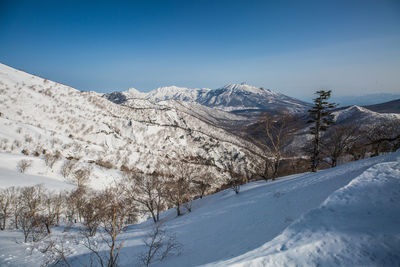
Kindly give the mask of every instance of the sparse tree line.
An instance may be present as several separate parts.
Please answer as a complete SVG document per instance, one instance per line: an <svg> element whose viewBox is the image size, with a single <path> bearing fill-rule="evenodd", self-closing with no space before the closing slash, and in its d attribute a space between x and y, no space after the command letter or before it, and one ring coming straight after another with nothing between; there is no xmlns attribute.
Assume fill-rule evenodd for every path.
<svg viewBox="0 0 400 267"><path fill-rule="evenodd" d="M181 246L173 234L166 233L159 222L159 213L163 207L157 200L150 198L152 193L146 197L140 198L129 192L127 187L110 187L101 191L95 191L88 189L85 185L79 186L73 191L56 193L45 189L42 185L24 187L11 187L0 190L0 230L16 230L21 232L21 237L25 243L36 244L47 257L46 265L58 263L69 266L68 257L70 252L65 243L65 238L59 239L52 237L51 233L55 227L64 227L64 232L74 227L79 230L79 234L75 237L75 241L82 240L81 244L88 249L90 256L90 265L103 266L117 266L118 261L123 243L118 237L128 225L135 223L138 215L154 209L157 213L157 221L152 232L147 235L144 240L146 251L137 255L141 265L149 265L152 261L165 259L166 257L180 252ZM147 203L147 208L143 209L140 203ZM152 207L153 203L160 205ZM102 246L98 241L100 237Z"/></svg>
<svg viewBox="0 0 400 267"><path fill-rule="evenodd" d="M339 163L362 159L371 156L377 156L383 153L393 152L400 148L400 124L395 121L377 122L372 125L344 124L336 125L332 113L336 105L328 102L332 91L316 91L317 96L314 100L314 106L310 109L307 118L283 112L273 114L263 113L257 122L248 126L245 130L246 137L259 146L264 152L264 164L259 167L258 176L266 180L291 174L328 168L337 166ZM301 140L301 145L293 146L292 142L307 133L311 136L311 140ZM303 131L309 125L308 132ZM292 147L297 147L297 152Z"/></svg>
<svg viewBox="0 0 400 267"><path fill-rule="evenodd" d="M211 174L202 175L201 179L197 176L196 169L180 162L170 172L160 173L145 173L135 169L128 169L124 171L123 179L114 186L101 191L95 191L88 188L87 184L90 171L80 168L78 173L70 171L70 162L65 167L65 174L76 178L76 189L68 192L52 192L39 185L24 187L11 187L0 190L0 230L10 229L19 230L22 234L25 243L34 243L40 241L49 243L44 252L50 255L52 262L62 262L68 266L68 250L62 240L56 241L50 237L54 227L61 226L68 228L76 227L80 229L80 235L84 240L83 244L91 253L91 263L102 266L116 266L123 243L118 240L118 235L123 232L127 225L135 223L138 215L150 215L155 225L153 230L144 238L146 251L139 255L140 264L149 265L152 261L165 259L169 255L178 254L182 247L176 240L174 235L167 233L161 228L160 213L168 208L176 207L177 217L192 211L192 200L206 195L214 182ZM106 244L106 255L103 249L96 240L99 235ZM79 180L75 177L85 177Z"/></svg>

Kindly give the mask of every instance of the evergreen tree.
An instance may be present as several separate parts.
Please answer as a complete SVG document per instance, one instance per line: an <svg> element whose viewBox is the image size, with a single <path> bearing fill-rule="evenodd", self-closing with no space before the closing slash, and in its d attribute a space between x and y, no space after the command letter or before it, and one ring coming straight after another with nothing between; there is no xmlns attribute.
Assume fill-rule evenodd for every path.
<svg viewBox="0 0 400 267"><path fill-rule="evenodd" d="M326 131L331 124L333 124L333 116L331 113L332 108L336 107L336 104L327 102L331 95L331 90L327 91L321 90L314 93L318 95L318 97L314 99L314 105L309 111L309 119L308 123L313 123L314 125L310 128L310 132L313 136L313 150L311 160L311 168L312 172L316 172L319 164L320 158L320 142L322 132Z"/></svg>

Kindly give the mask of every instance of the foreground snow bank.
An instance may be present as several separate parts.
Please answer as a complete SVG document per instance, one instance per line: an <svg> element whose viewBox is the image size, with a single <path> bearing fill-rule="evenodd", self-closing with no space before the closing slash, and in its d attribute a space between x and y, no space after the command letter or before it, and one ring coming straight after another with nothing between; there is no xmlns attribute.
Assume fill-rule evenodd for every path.
<svg viewBox="0 0 400 267"><path fill-rule="evenodd" d="M400 260L400 157L394 162L390 162L377 164L371 167L343 188L336 191L319 207L310 211L286 229L283 233L261 247L236 258L217 264L221 266L263 266L267 265L284 266L313 266L317 265L328 266L342 265L347 266L399 266Z"/></svg>
<svg viewBox="0 0 400 267"><path fill-rule="evenodd" d="M163 225L168 233L176 235L177 241L183 245L183 252L178 256L170 257L161 262L154 262L151 266L197 266L207 264L214 266L238 265L251 266L269 265L274 266L343 265L347 266L360 265L400 265L400 239L398 226L400 222L400 151L388 155L357 161L315 173L306 173L280 178L273 182L258 181L244 185L237 196L232 190L226 190L193 202L192 212L177 217L175 209L171 209L161 214ZM0 231L0 266L41 266L44 262L44 254L28 248L38 244L22 244L23 236L19 230L11 231ZM118 238L118 242L125 242L120 255L119 266L131 266L137 264L137 256L145 250L143 237L151 231L153 224L150 220L140 224L130 225ZM71 266L89 265L90 251L80 244L79 225L73 225L66 233L62 227L54 227L51 237L67 235L72 240L67 246L72 252L68 257ZM10 177L0 163L0 184L9 183L5 178ZM20 174L15 171L14 175L26 183L27 179L38 180L30 174ZM103 241L98 237L100 245Z"/></svg>

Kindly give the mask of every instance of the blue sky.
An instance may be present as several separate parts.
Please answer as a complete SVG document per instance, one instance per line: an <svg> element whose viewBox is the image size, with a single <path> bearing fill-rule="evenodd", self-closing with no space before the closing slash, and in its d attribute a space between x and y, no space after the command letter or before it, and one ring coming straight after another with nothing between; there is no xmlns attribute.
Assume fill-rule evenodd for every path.
<svg viewBox="0 0 400 267"><path fill-rule="evenodd" d="M0 0L0 62L22 70L84 90L103 92L127 89L131 87L146 91L169 85L216 88L232 82L244 82L273 89L293 96L304 97L319 89L332 89L337 95L379 93L400 93L400 1L375 0L317 1L206 1L100 1L38 1Z"/></svg>

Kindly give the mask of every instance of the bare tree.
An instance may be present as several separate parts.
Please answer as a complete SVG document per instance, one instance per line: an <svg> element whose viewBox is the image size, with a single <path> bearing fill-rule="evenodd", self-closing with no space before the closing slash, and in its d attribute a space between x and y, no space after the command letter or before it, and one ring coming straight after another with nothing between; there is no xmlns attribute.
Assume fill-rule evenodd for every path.
<svg viewBox="0 0 400 267"><path fill-rule="evenodd" d="M62 166L61 171L62 174L64 178L68 178L74 169L76 165L77 161L73 160L66 160Z"/></svg>
<svg viewBox="0 0 400 267"><path fill-rule="evenodd" d="M85 187L89 181L92 170L92 168L88 167L81 167L81 168L74 171L71 176L73 176L70 178L73 183L74 183L79 187Z"/></svg>
<svg viewBox="0 0 400 267"><path fill-rule="evenodd" d="M54 153L45 153L44 156L46 166L50 167L51 169L54 166L55 162L59 160L61 157L61 153L58 151Z"/></svg>
<svg viewBox="0 0 400 267"><path fill-rule="evenodd" d="M19 222L18 224L19 217L23 208L23 207L20 195L21 189L20 187L15 187L14 190L14 197L12 205L12 209L14 225L15 229L19 229Z"/></svg>
<svg viewBox="0 0 400 267"><path fill-rule="evenodd" d="M347 151L352 147L355 142L360 138L360 133L357 126L347 125L337 125L330 128L326 133L323 140L322 139L321 146L322 154L329 157L330 161L331 167L335 167L339 158Z"/></svg>
<svg viewBox="0 0 400 267"><path fill-rule="evenodd" d="M49 235L51 232L51 226L52 226L59 223L60 214L63 207L64 201L64 197L61 193L57 194L51 193L49 192L43 196L43 200L44 210L42 217L42 221L44 224Z"/></svg>
<svg viewBox="0 0 400 267"><path fill-rule="evenodd" d="M193 180L194 186L195 184L195 189L199 197L202 198L206 195L207 189L208 191L214 181L212 174L213 173L207 172L203 175Z"/></svg>
<svg viewBox="0 0 400 267"><path fill-rule="evenodd" d="M82 214L84 206L84 205L86 201L87 188L83 186L79 186L69 194L66 200L67 208L67 216L70 222L76 222L76 220L82 221Z"/></svg>
<svg viewBox="0 0 400 267"><path fill-rule="evenodd" d="M66 244L72 241L74 241L74 237L67 236L63 236L63 237L52 239L46 240L47 246L45 247L45 251L43 250L40 252L45 253L46 259L43 265L46 266L65 266L69 267L71 266L69 262L68 257L69 256L75 252Z"/></svg>
<svg viewBox="0 0 400 267"><path fill-rule="evenodd" d="M83 223L86 229L84 234L86 234L90 236L94 236L95 235L97 230L101 223L102 217L103 215L104 217L104 211L103 206L107 200L104 200L102 195L97 195L99 194L91 193L95 195L87 198L85 202L84 201L81 210L82 216L84 220Z"/></svg>
<svg viewBox="0 0 400 267"><path fill-rule="evenodd" d="M249 181L249 175L250 175L247 169L247 165L245 160L237 158L240 156L238 154L234 154L233 156L227 159L225 172L226 171L227 172L229 176L227 185L230 186L233 191L237 194L239 194L241 186Z"/></svg>
<svg viewBox="0 0 400 267"><path fill-rule="evenodd" d="M117 188L109 188L102 192L100 196L104 201L102 203L102 209L103 216L101 216L102 237L108 248L108 252L106 256L102 255L96 243L88 234L86 237L86 242L83 244L90 250L91 250L96 257L99 265L111 267L117 266L120 252L124 242L118 242L117 238L120 233L125 229L128 216L131 214L133 207L129 199Z"/></svg>
<svg viewBox="0 0 400 267"><path fill-rule="evenodd" d="M235 169L235 166L233 160L227 164L227 170L229 174L229 179L228 184L235 193L235 194L239 194L240 192L241 185L245 184L248 180L246 174L246 170L242 171Z"/></svg>
<svg viewBox="0 0 400 267"><path fill-rule="evenodd" d="M271 169L271 174L273 180L278 176L278 174L280 163L282 156L296 132L300 127L300 121L298 117L294 115L285 113L280 113L273 115L264 112L260 117L258 121L247 128L248 137L265 152L264 159L265 157L264 170L264 180L269 178L268 170Z"/></svg>
<svg viewBox="0 0 400 267"><path fill-rule="evenodd" d="M15 193L15 188L13 187L12 187L4 189L0 189L0 220L1 218L0 225L0 230L5 230L7 226L7 220L10 215L12 207L12 205L16 196Z"/></svg>
<svg viewBox="0 0 400 267"><path fill-rule="evenodd" d="M179 255L182 250L182 245L176 241L176 236L173 234L168 234L162 227L161 223L156 223L152 229L152 231L147 234L143 241L145 245L146 251L139 254L138 257L139 264L144 264L142 265L148 266L155 261L161 261L170 256L175 255Z"/></svg>
<svg viewBox="0 0 400 267"><path fill-rule="evenodd" d="M142 213L146 213L148 212L151 214L152 218L155 223L159 221L159 214L165 207L163 195L164 195L163 188L162 174L155 172L151 174L148 174L135 170L124 171L124 179L121 185L127 195L134 201L144 206Z"/></svg>
<svg viewBox="0 0 400 267"><path fill-rule="evenodd" d="M368 128L366 137L368 141L367 144L371 147L373 152L372 156L378 156L382 152L388 152L397 150L400 146L400 127L398 122L392 121L387 122L374 124Z"/></svg>
<svg viewBox="0 0 400 267"><path fill-rule="evenodd" d="M20 212L18 220L18 225L20 229L22 229L24 236L24 242L27 242L29 237L32 237L32 241L38 241L42 239L45 235L46 230L44 229L44 225L42 222L42 218L40 215L42 208L42 197L45 192L44 188L40 185L22 188L19 199L20 199L21 205Z"/></svg>
<svg viewBox="0 0 400 267"><path fill-rule="evenodd" d="M176 206L177 216L181 216L181 207L184 202L192 201L192 195L193 193L191 185L192 178L193 174L192 169L189 164L186 164L180 161L175 167L174 171L169 173L174 173L174 175L170 175L171 177L165 184L165 194L167 201L171 204Z"/></svg>

